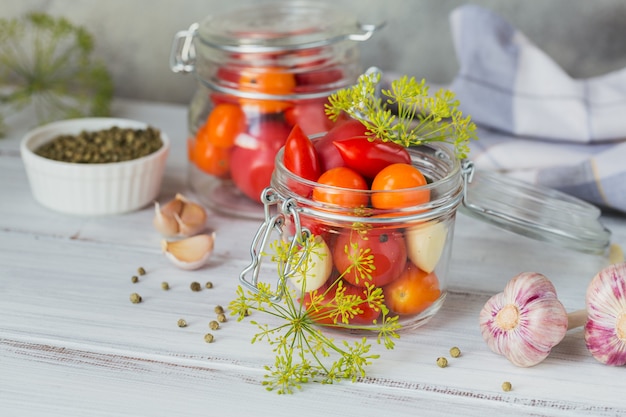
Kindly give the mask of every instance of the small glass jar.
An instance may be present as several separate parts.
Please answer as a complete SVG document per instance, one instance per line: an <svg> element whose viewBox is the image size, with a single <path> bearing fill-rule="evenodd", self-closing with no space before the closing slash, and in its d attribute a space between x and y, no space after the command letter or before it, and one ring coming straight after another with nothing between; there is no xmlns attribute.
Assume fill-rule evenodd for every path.
<svg viewBox="0 0 626 417"><path fill-rule="evenodd" d="M329 94L353 84L362 71L358 43L369 39L377 28L373 25L363 25L334 7L324 3L280 2L252 6L217 16L210 16L200 23L194 23L188 30L177 33L173 44L170 66L174 72L193 72L198 80L198 88L191 101L188 120L189 134L187 145L189 164L188 178L191 187L205 204L225 214L256 218L263 214L259 199L262 190L269 185L276 153L284 143L293 126L297 123L307 135L326 131L332 126L323 108Z"/></svg>
<svg viewBox="0 0 626 417"><path fill-rule="evenodd" d="M324 185L301 178L289 171L282 162L282 149L277 155L276 166L271 182L263 197L266 208L266 219L253 245L253 253L258 255L251 265L241 273L241 282L251 290L258 290L259 265L262 249L271 241L272 231L279 228L282 241L295 243L301 249L286 263L276 290L279 298L283 293L284 281L290 282L298 297L311 312L311 318L321 324L352 330L373 330L381 323L396 317L403 329L418 327L428 321L440 308L446 296L454 226L457 209L463 200L464 178L461 164L448 147L434 144L409 149L413 166L417 167L430 182L426 185L415 188L389 191L353 190ZM321 202L311 196L315 193L337 194L342 198L361 202L354 208ZM409 201L414 198L415 204L405 204L403 208L391 209L374 208L369 202L376 199ZM364 299L357 309L337 315L337 306L345 301L346 294ZM298 270L298 262L302 262L302 252L314 261L303 287ZM365 301L377 291L383 302L378 309ZM306 245L312 248L306 253Z"/></svg>

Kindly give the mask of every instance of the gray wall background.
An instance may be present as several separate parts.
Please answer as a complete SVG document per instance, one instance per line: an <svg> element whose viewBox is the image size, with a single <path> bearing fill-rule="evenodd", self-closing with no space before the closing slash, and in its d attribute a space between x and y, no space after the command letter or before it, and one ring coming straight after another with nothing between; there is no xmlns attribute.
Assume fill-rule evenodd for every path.
<svg viewBox="0 0 626 417"><path fill-rule="evenodd" d="M85 26L96 38L95 55L104 60L114 78L116 95L121 97L187 104L196 86L193 76L172 73L169 68L169 54L174 34L211 14L217 14L246 4L269 2L265 0L71 0L2 0L0 16L4 18L18 17L29 11L42 11L65 17L75 24ZM482 5L500 13L545 51L573 77L584 78L603 74L626 66L626 0L475 0L470 3ZM447 83L453 79L458 69L450 32L448 16L452 9L468 2L459 0L331 0L336 7L353 13L363 22L387 21L387 26L361 47L363 67L375 65L384 69L425 78L432 83Z"/></svg>

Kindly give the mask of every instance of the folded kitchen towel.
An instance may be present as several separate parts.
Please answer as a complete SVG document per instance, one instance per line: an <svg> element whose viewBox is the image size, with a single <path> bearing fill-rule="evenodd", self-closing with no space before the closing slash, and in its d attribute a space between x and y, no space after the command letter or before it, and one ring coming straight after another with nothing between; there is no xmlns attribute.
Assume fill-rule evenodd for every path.
<svg viewBox="0 0 626 417"><path fill-rule="evenodd" d="M521 179L562 191L600 206L626 212L626 69L587 79L573 79L522 33L497 14L480 6L466 5L453 10L450 19L455 47L460 69L450 87L460 101L463 112L470 115L478 126L479 140L472 142L470 156L478 168L496 170Z"/></svg>

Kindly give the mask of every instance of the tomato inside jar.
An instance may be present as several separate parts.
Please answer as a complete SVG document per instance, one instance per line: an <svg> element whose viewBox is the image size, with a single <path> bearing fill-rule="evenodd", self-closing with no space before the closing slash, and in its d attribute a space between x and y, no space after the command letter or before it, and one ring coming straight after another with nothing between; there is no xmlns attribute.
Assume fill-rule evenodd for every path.
<svg viewBox="0 0 626 417"><path fill-rule="evenodd" d="M325 181L323 172L317 181L304 178L287 167L283 161L292 159L287 147L279 152L271 182L272 190L282 199L293 201L296 210L285 214L282 240L291 241L299 236L308 236L324 248L323 255L311 260L315 268L298 275L299 280L290 282L304 308L310 312L310 318L320 325L342 328L352 331L376 326L390 318L397 319L404 330L423 325L442 307L447 291L447 279L456 210L461 201L464 183L459 160L450 149L435 143L407 149L408 161L398 162L392 158L387 165L404 164L401 169L393 168L401 177L398 187L376 187L374 178L364 178L367 187L348 188L345 173L332 181ZM424 177L414 182L406 179L406 172L418 171ZM352 195L352 198L332 199L326 195ZM376 204L377 200L396 203L390 204ZM312 144L326 139L322 137L312 140ZM313 248L308 254L316 253L320 252ZM312 285L302 285L307 279ZM298 256L305 256L302 248Z"/></svg>
<svg viewBox="0 0 626 417"><path fill-rule="evenodd" d="M328 96L340 89L353 85L362 71L358 43L369 38L377 28L372 25L361 25L356 18L330 5L312 2L292 3L287 2L270 5L256 4L207 18L176 35L171 66L174 72L193 72L199 82L189 108L187 148L189 161L188 174L189 184L200 200L211 208L228 215L256 218L262 218L261 192L269 185L277 151L283 146L291 129L297 124L307 136L327 131L335 124L324 114Z"/></svg>

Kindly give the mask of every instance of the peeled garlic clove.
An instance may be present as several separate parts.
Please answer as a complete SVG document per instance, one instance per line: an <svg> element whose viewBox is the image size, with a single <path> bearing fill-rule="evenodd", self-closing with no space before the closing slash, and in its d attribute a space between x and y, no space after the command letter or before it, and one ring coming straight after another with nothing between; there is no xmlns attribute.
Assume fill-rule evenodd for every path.
<svg viewBox="0 0 626 417"><path fill-rule="evenodd" d="M308 242L310 246L303 247L295 254L293 262L297 267L290 273L289 278L295 288L303 292L309 292L319 288L326 282L330 275L333 267L331 251L321 236L316 236Z"/></svg>
<svg viewBox="0 0 626 417"><path fill-rule="evenodd" d="M206 263L214 249L215 233L198 235L175 241L171 241L163 240L161 243L162 249L168 259L170 259L174 264L183 269L190 270L197 269Z"/></svg>
<svg viewBox="0 0 626 417"><path fill-rule="evenodd" d="M428 223L406 229L405 238L407 245L407 251L409 259L418 267L422 270L428 273L432 272L435 268L443 252L447 238L448 229L445 223L439 222L434 223Z"/></svg>
<svg viewBox="0 0 626 417"><path fill-rule="evenodd" d="M165 206L161 207L161 205L157 202L155 202L155 215L153 220L153 224L156 230L160 232L164 236L170 237L171 236L177 236L179 229L178 223L171 213L169 215L170 209L165 209Z"/></svg>
<svg viewBox="0 0 626 417"><path fill-rule="evenodd" d="M184 236L191 236L200 232L206 227L207 215L205 208L198 204L186 199L182 194L177 194L176 198L183 203L181 211L177 214L174 217L178 224L179 230L179 235Z"/></svg>

